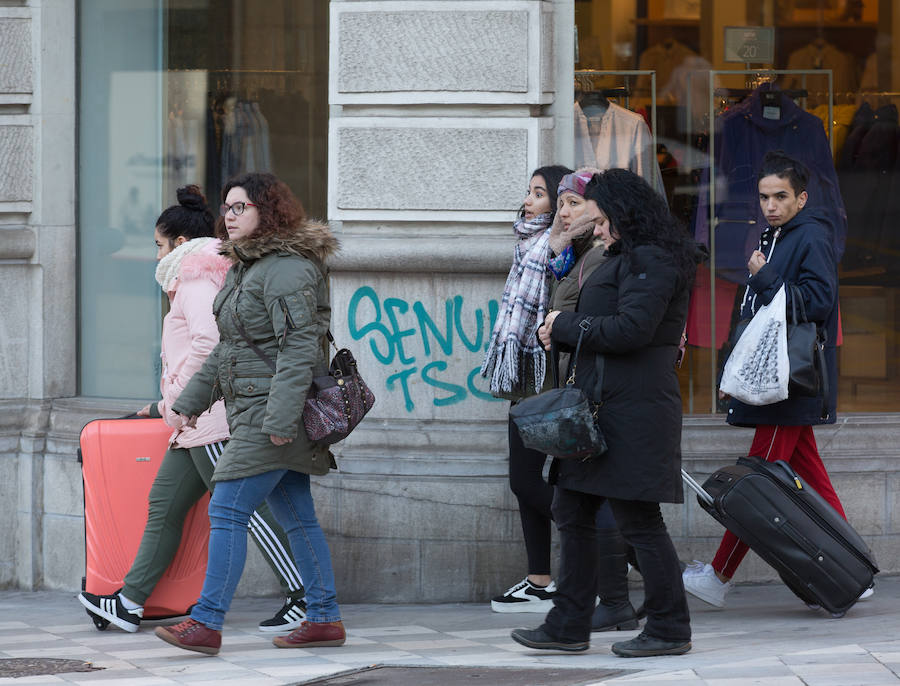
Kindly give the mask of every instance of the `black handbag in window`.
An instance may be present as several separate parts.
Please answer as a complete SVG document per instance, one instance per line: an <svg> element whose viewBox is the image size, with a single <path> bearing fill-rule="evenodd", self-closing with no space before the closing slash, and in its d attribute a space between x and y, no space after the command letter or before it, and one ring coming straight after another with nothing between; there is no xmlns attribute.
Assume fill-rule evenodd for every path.
<svg viewBox="0 0 900 686"><path fill-rule="evenodd" d="M591 402L582 390L575 387L575 375L582 338L590 326L592 318L586 318L580 324L580 331L570 374L565 386L559 388L558 355L557 346L552 346L550 363L553 376L554 388L522 400L510 408L510 417L516 425L524 446L559 459L586 459L606 452L607 445L596 420L602 402ZM597 388L602 389L602 365L598 364L600 376L597 381Z"/></svg>

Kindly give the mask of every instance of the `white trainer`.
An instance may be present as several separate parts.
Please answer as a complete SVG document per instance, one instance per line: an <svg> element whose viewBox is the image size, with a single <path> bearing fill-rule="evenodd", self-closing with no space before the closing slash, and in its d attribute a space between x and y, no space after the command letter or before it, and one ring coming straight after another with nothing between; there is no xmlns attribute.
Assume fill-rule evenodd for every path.
<svg viewBox="0 0 900 686"><path fill-rule="evenodd" d="M683 574L683 582L686 591L707 603L716 607L721 608L725 606L725 596L732 587L732 582L723 582L718 579L714 570L710 564L705 564L701 570L687 568Z"/></svg>
<svg viewBox="0 0 900 686"><path fill-rule="evenodd" d="M494 612L503 613L547 613L553 606L553 595L556 590L555 582L551 581L547 587L540 587L532 584L527 577L520 582L511 587L503 594L492 598L491 607Z"/></svg>
<svg viewBox="0 0 900 686"><path fill-rule="evenodd" d="M858 601L862 601L866 600L870 598L874 595L874 584L863 591L859 597L858 596Z"/></svg>

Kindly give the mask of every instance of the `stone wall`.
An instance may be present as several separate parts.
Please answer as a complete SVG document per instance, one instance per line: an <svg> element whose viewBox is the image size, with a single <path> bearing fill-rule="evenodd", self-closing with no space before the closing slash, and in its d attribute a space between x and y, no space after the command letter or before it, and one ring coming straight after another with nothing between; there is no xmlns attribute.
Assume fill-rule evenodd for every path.
<svg viewBox="0 0 900 686"><path fill-rule="evenodd" d="M0 584L39 588L44 583L44 509L47 499L43 449L51 398L75 394L76 291L75 286L75 7L69 0L43 0L39 2L4 2L0 8L0 292L0 405L0 498L6 521L13 521L0 538ZM62 555L73 552L68 546L61 546Z"/></svg>

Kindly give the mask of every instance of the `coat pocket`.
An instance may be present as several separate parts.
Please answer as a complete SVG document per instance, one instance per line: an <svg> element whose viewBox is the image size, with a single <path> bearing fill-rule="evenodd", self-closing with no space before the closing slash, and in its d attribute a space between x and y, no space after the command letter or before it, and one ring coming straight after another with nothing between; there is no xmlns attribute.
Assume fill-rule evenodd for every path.
<svg viewBox="0 0 900 686"><path fill-rule="evenodd" d="M263 396L268 394L271 386L271 377L237 377L232 382L232 386L235 396L240 397L250 397Z"/></svg>

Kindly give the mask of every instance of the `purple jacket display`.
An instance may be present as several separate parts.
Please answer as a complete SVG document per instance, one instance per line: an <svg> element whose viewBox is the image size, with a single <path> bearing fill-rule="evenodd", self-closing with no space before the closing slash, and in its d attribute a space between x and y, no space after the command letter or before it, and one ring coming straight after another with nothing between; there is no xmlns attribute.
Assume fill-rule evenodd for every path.
<svg viewBox="0 0 900 686"><path fill-rule="evenodd" d="M764 113L761 93L772 90L769 84L764 84L741 103L721 115L716 122L715 152L717 229L716 234L715 258L718 276L740 283L746 278L746 264L766 224L759 207L757 174L763 157L768 151L780 149L804 163L810 170L807 208L819 210L839 263L843 253L847 232L847 218L829 146L821 120L798 107L790 98L779 92L778 107ZM702 191L695 218L694 234L697 241L709 246L709 193ZM708 189L710 169L706 169L701 180L701 189Z"/></svg>

